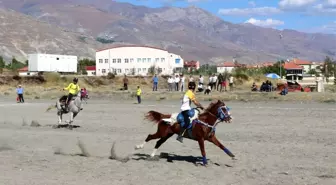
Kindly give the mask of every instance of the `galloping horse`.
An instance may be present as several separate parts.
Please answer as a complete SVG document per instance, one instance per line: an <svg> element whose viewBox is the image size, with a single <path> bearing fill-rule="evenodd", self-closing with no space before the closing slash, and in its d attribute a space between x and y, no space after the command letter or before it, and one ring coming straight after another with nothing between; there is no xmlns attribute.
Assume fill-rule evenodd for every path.
<svg viewBox="0 0 336 185"><path fill-rule="evenodd" d="M183 137L198 141L201 152L203 159L203 165L207 165L206 152L205 153L204 141L206 140L213 143L224 151L228 155L233 159L236 157L225 147L221 143L215 136L215 128L219 122L231 122L232 118L229 112L229 108L222 101L218 100L216 102L212 102L205 111L197 116L199 117L191 119L191 124L184 133ZM156 134L149 134L144 143L136 146L135 149L139 149L143 148L145 144L151 140L155 139L159 139L156 144L151 157L154 157L156 152L161 145L168 139L175 134L178 134L180 131L180 123L179 114L164 114L154 111L149 111L145 116L146 119L153 122L158 124L158 128ZM176 120L176 122L172 122L173 124L171 126L171 122L166 120ZM199 111L196 107L193 111ZM175 119L171 118L175 117Z"/></svg>
<svg viewBox="0 0 336 185"><path fill-rule="evenodd" d="M67 95L63 96L58 100L57 101L55 106L57 109L58 120L58 124L61 124L62 122L62 115L65 114L70 113L70 119L68 123L70 128L72 128L72 124L74 119L82 109L82 105L81 94L80 92L71 100L70 101L68 106L68 110L65 110L65 102L67 98Z"/></svg>

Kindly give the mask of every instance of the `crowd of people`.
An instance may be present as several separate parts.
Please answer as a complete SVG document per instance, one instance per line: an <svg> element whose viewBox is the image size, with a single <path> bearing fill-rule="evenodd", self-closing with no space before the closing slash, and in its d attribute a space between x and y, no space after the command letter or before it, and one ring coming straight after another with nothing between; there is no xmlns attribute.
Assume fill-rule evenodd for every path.
<svg viewBox="0 0 336 185"><path fill-rule="evenodd" d="M167 81L168 85L168 91L180 91L182 92L186 90L186 85L190 82L194 82L197 84L197 88L198 92L203 92L203 90L205 94L209 94L212 91L216 90L220 92L225 91L227 91L227 84L229 84L229 87L231 91L233 87L233 77L231 74L228 78L224 77L225 76L221 74L215 75L217 74L213 74L209 77L208 84L207 82L205 86L204 79L204 78L201 74L196 80L191 74L187 80L183 74L179 74L181 75L169 76Z"/></svg>
<svg viewBox="0 0 336 185"><path fill-rule="evenodd" d="M251 91L255 91L266 92L270 92L275 90L275 88L272 83L271 81L267 80L265 81L267 82L262 82L262 83L259 90L258 91L258 87L255 82L253 83L251 87Z"/></svg>

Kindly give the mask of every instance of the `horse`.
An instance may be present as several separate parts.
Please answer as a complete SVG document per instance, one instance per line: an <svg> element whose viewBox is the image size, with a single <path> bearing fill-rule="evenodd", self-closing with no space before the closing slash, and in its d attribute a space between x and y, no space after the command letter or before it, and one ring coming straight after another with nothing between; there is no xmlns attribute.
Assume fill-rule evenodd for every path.
<svg viewBox="0 0 336 185"><path fill-rule="evenodd" d="M62 118L63 114L71 113L70 114L70 119L68 123L71 130L72 126L71 124L72 124L74 119L82 109L82 103L81 94L80 92L71 100L70 101L68 106L68 110L65 110L65 105L67 97L66 95L62 96L59 100L56 101L56 105L55 106L57 109L58 120L58 124L61 124L62 122Z"/></svg>
<svg viewBox="0 0 336 185"><path fill-rule="evenodd" d="M211 142L217 146L225 152L229 156L234 160L236 160L234 155L219 141L215 135L216 126L221 122L231 123L232 119L229 109L223 101L217 100L218 101L211 102L207 109L206 108L202 114L198 108L193 108L191 112L194 112L194 115L190 115L191 119L191 123L182 135L184 137L198 142L201 152L203 165L206 166L207 165L207 161L204 143L205 140ZM165 142L172 136L179 133L181 128L179 123L183 120L183 116L179 113L168 114L164 114L154 111L149 111L144 118L159 125L156 134L149 134L146 139L142 144L135 146L135 149L142 149L147 142L154 139L159 139L156 144L152 153L149 157L154 157L159 147Z"/></svg>

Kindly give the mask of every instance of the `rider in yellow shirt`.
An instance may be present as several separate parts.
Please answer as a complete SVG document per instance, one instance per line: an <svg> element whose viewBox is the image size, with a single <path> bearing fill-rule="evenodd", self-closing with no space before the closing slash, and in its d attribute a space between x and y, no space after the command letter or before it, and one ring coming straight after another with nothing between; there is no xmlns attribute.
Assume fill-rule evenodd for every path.
<svg viewBox="0 0 336 185"><path fill-rule="evenodd" d="M73 83L71 83L65 88L62 90L68 90L69 92L68 97L66 101L65 106L66 110L67 110L69 102L71 101L73 97L77 95L80 91L80 88L78 84L78 78L74 78L73 81Z"/></svg>
<svg viewBox="0 0 336 185"><path fill-rule="evenodd" d="M191 109L191 103L192 101L195 105L203 110L204 109L202 105L196 100L196 97L194 93L196 86L195 82L189 82L188 86L188 90L183 97L182 101L181 112L184 118L184 124L181 124L180 132L177 138L178 141L183 142L183 138L182 135L183 133L190 123L189 112Z"/></svg>

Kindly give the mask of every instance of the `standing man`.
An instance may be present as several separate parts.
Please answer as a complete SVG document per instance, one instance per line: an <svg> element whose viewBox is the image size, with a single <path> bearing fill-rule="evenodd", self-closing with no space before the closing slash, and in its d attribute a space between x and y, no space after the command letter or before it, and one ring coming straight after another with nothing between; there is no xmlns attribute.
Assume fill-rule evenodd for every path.
<svg viewBox="0 0 336 185"><path fill-rule="evenodd" d="M223 80L223 75L220 73L218 76L218 82L217 87L217 91L220 91L221 93L222 89L223 85L222 87L223 83L222 85L224 78Z"/></svg>
<svg viewBox="0 0 336 185"><path fill-rule="evenodd" d="M24 90L21 86L20 84L17 89L16 89L19 101L18 102L20 103L24 103L24 99L23 96Z"/></svg>
<svg viewBox="0 0 336 185"><path fill-rule="evenodd" d="M137 93L137 98L138 104L141 104L141 96L142 90L141 92L140 86L137 86L137 90L136 95Z"/></svg>
<svg viewBox="0 0 336 185"><path fill-rule="evenodd" d="M126 78L126 74L125 73L123 80L124 86L124 90L128 90L128 81L129 83L127 76Z"/></svg>
<svg viewBox="0 0 336 185"><path fill-rule="evenodd" d="M178 75L176 75L175 78L175 87L176 89L174 90L179 91L179 85L180 79Z"/></svg>
<svg viewBox="0 0 336 185"><path fill-rule="evenodd" d="M173 81L172 76L169 76L168 79L167 83L168 81L168 91L172 91L173 89Z"/></svg>
<svg viewBox="0 0 336 185"><path fill-rule="evenodd" d="M234 80L232 74L231 74L229 78L229 83L230 91L234 90L233 89L233 84Z"/></svg>
<svg viewBox="0 0 336 185"><path fill-rule="evenodd" d="M216 86L218 79L216 75L217 74L213 74L213 85L212 90L216 90L216 89L217 84Z"/></svg>
<svg viewBox="0 0 336 185"><path fill-rule="evenodd" d="M159 80L156 74L155 75L152 80L153 82L153 91L157 91L158 84L158 80Z"/></svg>
<svg viewBox="0 0 336 185"><path fill-rule="evenodd" d="M204 84L204 77L201 75L200 74L199 80L199 84L203 86Z"/></svg>
<svg viewBox="0 0 336 185"><path fill-rule="evenodd" d="M180 87L181 92L183 92L185 87L184 85L185 83L185 78L183 74L181 76L180 82L181 80L181 89Z"/></svg>

